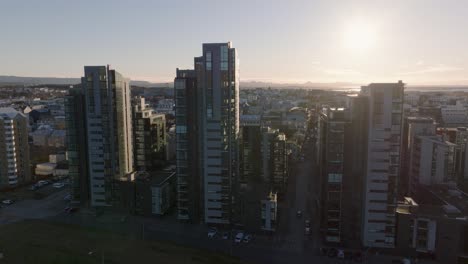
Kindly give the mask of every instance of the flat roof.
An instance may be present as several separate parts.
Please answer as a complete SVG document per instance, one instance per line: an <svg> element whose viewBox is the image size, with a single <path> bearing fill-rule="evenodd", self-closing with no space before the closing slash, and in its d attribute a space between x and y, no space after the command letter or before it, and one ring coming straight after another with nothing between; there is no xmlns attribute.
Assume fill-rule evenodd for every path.
<svg viewBox="0 0 468 264"><path fill-rule="evenodd" d="M418 186L418 193L415 199L417 201L418 209L418 214L443 217L454 219L464 220L468 219L468 195L456 187L455 183L450 183L446 184L441 184L429 186ZM401 213L405 213L405 204L400 204L403 206L397 210Z"/></svg>
<svg viewBox="0 0 468 264"><path fill-rule="evenodd" d="M145 181L150 182L151 185L159 185L163 184L168 181L173 177L175 176L175 169L171 166L170 166L163 169L155 171L143 172L137 175L136 177L136 181Z"/></svg>

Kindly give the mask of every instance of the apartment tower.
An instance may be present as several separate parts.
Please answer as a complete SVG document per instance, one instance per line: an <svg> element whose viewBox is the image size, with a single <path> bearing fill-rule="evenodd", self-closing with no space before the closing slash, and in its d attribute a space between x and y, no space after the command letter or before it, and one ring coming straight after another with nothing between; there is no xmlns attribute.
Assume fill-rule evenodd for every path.
<svg viewBox="0 0 468 264"><path fill-rule="evenodd" d="M373 83L367 86L363 86L361 90L361 94L368 97L369 104L368 113L367 166L365 173L366 177L364 183L365 186L364 191L365 196L363 210L363 246L374 247L390 248L394 247L395 237L395 218L397 202L398 187L398 183L400 175L400 160L401 144L404 88L404 84L400 81L397 83Z"/></svg>
<svg viewBox="0 0 468 264"><path fill-rule="evenodd" d="M77 189L82 188L88 188L87 191L80 191L81 195L87 195L89 199L89 205L93 207L111 206L120 199L119 190L119 181L127 181L129 173L133 171L133 145L130 94L129 80L108 66L85 66L80 90L71 91L68 98L67 109L68 129L73 128L74 136L68 138L69 147L68 154L69 161L78 158L75 162L73 186ZM83 170L88 173L80 174ZM80 178L85 176L87 180Z"/></svg>
<svg viewBox="0 0 468 264"><path fill-rule="evenodd" d="M237 221L236 216L238 176L239 167L238 150L239 124L239 90L237 54L231 43L213 43L203 44L203 53L201 57L195 57L194 77L188 77L192 73L186 72L187 77L176 77L176 98L178 90L187 90L182 83L191 82L188 78L196 78L196 98L186 98L185 101L194 99L197 111L183 113L179 103L176 99L176 131L181 134L192 129L181 125L177 128L177 119L191 119L196 121L198 136L196 145L200 163L199 173L201 182L200 187L202 194L202 218L205 223L212 224L229 224ZM184 174L178 176L179 184L184 184ZM194 157L186 157L191 160L199 160ZM183 190L179 187L179 196ZM177 153L178 157L183 153ZM185 164L179 163L179 167ZM197 117L188 117L194 115Z"/></svg>
<svg viewBox="0 0 468 264"><path fill-rule="evenodd" d="M10 107L6 107L4 108L0 108L0 189L14 187L20 184L29 182L31 178L28 138L28 118L22 113Z"/></svg>

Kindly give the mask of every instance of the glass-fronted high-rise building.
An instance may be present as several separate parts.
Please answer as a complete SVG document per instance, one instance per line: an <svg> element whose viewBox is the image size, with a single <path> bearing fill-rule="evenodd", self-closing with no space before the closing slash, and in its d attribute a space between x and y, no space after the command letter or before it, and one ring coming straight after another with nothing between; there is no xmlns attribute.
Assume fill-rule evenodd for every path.
<svg viewBox="0 0 468 264"><path fill-rule="evenodd" d="M66 152L69 169L69 174L71 181L71 189L72 203L83 206L89 206L89 185L87 154L86 116L85 111L84 94L81 88L70 88L68 95L65 96L65 114L66 140L67 150Z"/></svg>
<svg viewBox="0 0 468 264"><path fill-rule="evenodd" d="M203 56L195 58L195 68L193 73L185 72L179 72L175 80L176 106L176 118L178 177L178 197L184 196L187 178L196 181L195 186L201 194L201 200L197 207L204 222L216 224L228 224L236 221L237 192L239 168L238 155L239 115L239 81L237 57L236 51L229 42L225 43L213 43L203 44ZM190 137L188 131L194 130L191 126L197 126L197 143L192 143L197 149L196 154L192 152L184 152L186 137ZM185 166L184 159L199 162L198 177L191 176L194 172L183 173ZM187 208L188 203L179 201L178 207L179 219L185 218L194 220ZM189 97L188 85L195 86L196 96ZM198 111L184 111L184 105L192 104ZM188 190L188 195L192 191Z"/></svg>
<svg viewBox="0 0 468 264"><path fill-rule="evenodd" d="M165 165L166 158L166 121L165 114L161 114L155 113L153 109L146 104L144 97L138 96L132 99L133 107L133 124L134 146L134 166L137 171L155 171Z"/></svg>
<svg viewBox="0 0 468 264"><path fill-rule="evenodd" d="M68 149L68 158L72 160L72 176L75 175L73 185L76 190L73 198L81 201L86 200L84 196L88 197L90 206L96 207L113 205L119 198L118 181L126 181L129 173L133 171L133 147L130 91L129 80L107 66L85 66L80 90L72 91L67 99L67 119L68 129L73 131L66 144L77 147ZM86 180L81 179L86 176ZM81 174L82 170L86 172ZM86 192L83 188L87 188Z"/></svg>
<svg viewBox="0 0 468 264"><path fill-rule="evenodd" d="M176 138L176 163L177 185L177 216L179 220L193 222L198 222L202 221L202 210L203 202L201 174L201 154L199 151L199 145L201 141L200 127L199 122L201 110L200 98L199 96L196 75L194 70L181 70L177 69L177 74L174 81L175 91Z"/></svg>

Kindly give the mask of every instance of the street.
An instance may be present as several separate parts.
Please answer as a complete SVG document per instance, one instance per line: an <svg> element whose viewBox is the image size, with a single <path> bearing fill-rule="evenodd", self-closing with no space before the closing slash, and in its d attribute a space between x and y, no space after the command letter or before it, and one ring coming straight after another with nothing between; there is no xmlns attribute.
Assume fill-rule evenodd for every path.
<svg viewBox="0 0 468 264"><path fill-rule="evenodd" d="M2 207L0 210L0 225L6 224L27 219L45 219L56 215L63 211L63 209L67 206L68 202L63 199L69 192L68 188L63 188L59 190L52 190L53 186L48 186L49 190L56 191L43 199L38 200L32 199L26 199L18 201L11 205Z"/></svg>
<svg viewBox="0 0 468 264"><path fill-rule="evenodd" d="M305 158L302 160L292 163L294 173L291 176L290 182L286 196L286 201L288 205L287 213L288 221L287 229L282 232L279 236L284 236L284 242L283 249L292 251L298 253L305 251L310 252L316 252L318 247L319 235L319 216L314 205L311 201L315 201L318 195L318 187L316 171L316 167L313 155L312 141L310 140L304 144L302 154ZM311 221L311 235L305 235L305 220ZM303 215L300 217L296 216L298 211L301 211Z"/></svg>
<svg viewBox="0 0 468 264"><path fill-rule="evenodd" d="M6 224L27 219L45 219L50 222L63 223L101 229L128 235L136 239L169 241L180 245L225 253L253 263L354 263L319 255L320 241L320 214L319 210L320 186L320 179L315 161L314 139L309 137L303 146L300 156L305 157L292 161L288 189L283 201L279 203L280 226L277 232L272 236L256 234L250 243L234 243L232 237L224 241L219 234L214 238L207 238L208 227L202 224L184 224L177 221L174 215L162 217L150 217L132 216L115 212L110 212L97 216L93 210L83 209L74 213L65 213L63 209L69 203L62 198L70 191L66 188L55 190L50 186L44 189L49 195L42 199L22 199L13 204L0 209L0 225ZM387 256L371 256L366 263L391 263L396 258ZM307 219L311 222L311 235L305 235L305 223ZM302 217L296 214L298 210L302 211ZM221 232L230 230L219 230Z"/></svg>

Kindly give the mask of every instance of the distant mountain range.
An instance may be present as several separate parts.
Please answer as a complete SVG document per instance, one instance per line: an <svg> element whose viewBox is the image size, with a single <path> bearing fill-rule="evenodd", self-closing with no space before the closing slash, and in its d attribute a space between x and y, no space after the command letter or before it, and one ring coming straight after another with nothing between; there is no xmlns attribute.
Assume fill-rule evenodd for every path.
<svg viewBox="0 0 468 264"><path fill-rule="evenodd" d="M300 83L279 83L256 81L241 81L240 87L248 89L255 88L301 88L314 89L337 90L355 89L359 88L362 84L347 82L321 83L310 82ZM43 77L30 77L8 76L0 76L0 85L24 85L28 86L37 85L73 85L78 84L81 82L80 78L65 78ZM423 90L430 91L451 90L468 91L468 85L409 85L407 90ZM131 83L133 86L148 87L173 87L173 82L155 83L144 81L132 80Z"/></svg>
<svg viewBox="0 0 468 264"><path fill-rule="evenodd" d="M241 81L240 85L243 88L266 88L270 87L275 88L314 88L319 89L342 88L360 87L358 84L348 83L342 82L338 83L314 83L310 82L302 83L279 83L255 81ZM44 77L30 77L8 76L0 76L0 85L24 85L28 86L33 85L71 85L78 84L81 82L80 78L66 78ZM172 82L160 83L155 83L144 81L132 80L131 84L135 86L148 87L172 87Z"/></svg>
<svg viewBox="0 0 468 264"><path fill-rule="evenodd" d="M8 76L0 76L0 85L27 85L25 86L34 85L72 85L79 84L82 80L79 78L66 78L44 77L30 77ZM145 81L132 80L131 83L132 85L144 87L167 87L168 83L153 83ZM169 84L172 88L172 83Z"/></svg>

